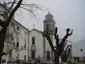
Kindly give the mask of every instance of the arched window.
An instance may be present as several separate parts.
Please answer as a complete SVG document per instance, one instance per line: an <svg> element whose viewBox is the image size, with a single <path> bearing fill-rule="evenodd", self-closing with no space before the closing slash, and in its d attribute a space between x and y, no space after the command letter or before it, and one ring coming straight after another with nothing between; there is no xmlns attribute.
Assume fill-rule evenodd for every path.
<svg viewBox="0 0 85 64"><path fill-rule="evenodd" d="M32 40L32 45L35 45L35 37L33 35Z"/></svg>
<svg viewBox="0 0 85 64"><path fill-rule="evenodd" d="M19 47L19 37L17 37L16 42L16 47Z"/></svg>

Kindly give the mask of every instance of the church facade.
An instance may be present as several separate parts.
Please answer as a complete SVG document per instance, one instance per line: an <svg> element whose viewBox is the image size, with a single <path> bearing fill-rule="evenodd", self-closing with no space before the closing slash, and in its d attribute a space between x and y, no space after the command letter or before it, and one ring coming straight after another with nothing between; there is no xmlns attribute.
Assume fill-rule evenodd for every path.
<svg viewBox="0 0 85 64"><path fill-rule="evenodd" d="M55 23L53 19L53 17L50 13L50 11L46 16L45 20L43 21L44 25L44 29L43 32L40 31L36 29L32 29L29 34L29 56L31 59L40 57L41 59L50 60L53 58L53 53L51 49L47 40L44 35L46 34L46 30L47 31L51 34L51 40L53 41L54 30L55 28Z"/></svg>
<svg viewBox="0 0 85 64"><path fill-rule="evenodd" d="M53 18L53 15L48 12L49 13L45 16L45 20L43 22L43 27L44 27L43 31L38 31L40 30L34 29L34 28L30 31L22 25L15 20L13 18L12 21L9 26L9 30L8 32L14 36L16 37L13 37L14 39L12 41L8 39L6 39L10 41L6 41L4 45L5 45L4 48L4 52L7 53L8 53L9 58L14 58L15 60L20 59L20 60L24 60L28 61L28 59L40 58L41 60L45 60L49 61L53 60L53 53L50 46L48 41L47 40L45 36L48 31L51 37L51 40L53 43L55 47L54 29L55 31L55 22ZM5 10L3 6L2 7L1 5L0 10L4 11L2 10ZM69 41L65 41L69 43L66 45L70 45L72 43ZM12 31L15 30L17 31ZM14 24L14 28L13 26ZM9 37L11 38L13 38L11 37ZM61 42L61 39L60 40Z"/></svg>

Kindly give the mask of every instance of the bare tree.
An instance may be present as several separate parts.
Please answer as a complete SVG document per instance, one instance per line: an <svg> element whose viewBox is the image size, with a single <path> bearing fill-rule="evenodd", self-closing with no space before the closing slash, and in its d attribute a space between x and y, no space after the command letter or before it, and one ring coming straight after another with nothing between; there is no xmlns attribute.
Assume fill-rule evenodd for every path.
<svg viewBox="0 0 85 64"><path fill-rule="evenodd" d="M47 34L45 36L47 39L51 48L54 53L54 60L55 64L59 64L59 56L61 56L62 60L62 61L66 61L68 57L68 55L70 52L70 49L67 49L69 50L64 51L64 47L66 46L64 46L66 39L69 37L67 36L71 36L73 32L73 30L70 30L68 27L66 30L66 34L63 38L61 42L59 44L59 35L57 34L58 30L56 26L55 30L55 34L54 35L56 42L56 46L54 47L52 42L50 38L50 34L47 32ZM64 59L64 58L66 55L67 54L67 58ZM66 51L68 51L69 51L68 53ZM65 52L65 54L62 53Z"/></svg>
<svg viewBox="0 0 85 64"><path fill-rule="evenodd" d="M2 30L1 28L0 35L0 64L1 64L1 58L4 46L4 41L6 37L5 38L6 34L7 28L9 24L11 21L11 19L16 11L20 6L22 2L22 0L19 0L15 7L14 8L10 13L8 16L8 18L4 21L4 24L3 22L3 21L0 21L1 22L2 22L3 24L1 25L1 24L0 22L0 25L1 27L2 26Z"/></svg>

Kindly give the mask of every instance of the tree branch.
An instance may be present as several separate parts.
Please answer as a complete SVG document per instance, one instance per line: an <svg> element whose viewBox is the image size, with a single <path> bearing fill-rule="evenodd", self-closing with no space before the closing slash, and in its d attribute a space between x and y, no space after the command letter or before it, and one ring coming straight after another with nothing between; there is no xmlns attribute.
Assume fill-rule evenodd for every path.
<svg viewBox="0 0 85 64"><path fill-rule="evenodd" d="M2 20L0 20L0 26L4 27L6 24L6 22Z"/></svg>
<svg viewBox="0 0 85 64"><path fill-rule="evenodd" d="M73 31L72 29L71 32L69 28L66 29L66 34L62 40L59 46L60 50L60 53L63 53L64 49L64 44L66 40L68 37L68 36L72 35Z"/></svg>
<svg viewBox="0 0 85 64"><path fill-rule="evenodd" d="M32 7L33 6L41 10L43 10L43 9L39 7L43 7L39 5L34 3L30 4L26 4L22 3L20 4L27 7ZM14 2L9 2L7 3L5 4L7 5L12 4ZM14 3L17 4L17 2Z"/></svg>
<svg viewBox="0 0 85 64"><path fill-rule="evenodd" d="M57 35L58 30L56 26L55 31L55 32L54 36L56 40L56 47L59 47L59 35Z"/></svg>
<svg viewBox="0 0 85 64"><path fill-rule="evenodd" d="M28 11L33 14L33 15L37 21L38 21L38 20L34 12L31 10L21 6L19 7L21 8Z"/></svg>
<svg viewBox="0 0 85 64"><path fill-rule="evenodd" d="M5 27L6 29L7 27L8 26L10 21L11 21L11 19L16 11L20 6L22 2L22 0L20 0L12 11L9 16L7 20L7 23Z"/></svg>
<svg viewBox="0 0 85 64"><path fill-rule="evenodd" d="M12 8L14 5L16 1L17 0L14 0L12 3L12 4L9 9L9 11L13 9Z"/></svg>

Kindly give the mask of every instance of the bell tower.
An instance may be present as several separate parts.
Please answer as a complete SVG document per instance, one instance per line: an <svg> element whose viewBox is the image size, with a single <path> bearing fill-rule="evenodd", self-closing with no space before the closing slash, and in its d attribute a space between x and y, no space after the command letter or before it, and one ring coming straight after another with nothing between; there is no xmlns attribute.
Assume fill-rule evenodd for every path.
<svg viewBox="0 0 85 64"><path fill-rule="evenodd" d="M55 21L53 20L53 16L52 13L51 15L49 11L48 13L45 17L44 24L44 33L46 33L48 31L49 34L54 34L55 26Z"/></svg>
<svg viewBox="0 0 85 64"><path fill-rule="evenodd" d="M55 22L53 18L53 16L49 11L48 13L45 17L45 20L43 21L44 25L43 35L44 37L43 38L43 42L44 54L43 52L44 56L43 54L44 58L46 58L46 52L45 54L46 50L46 40L45 36L47 32L50 34L51 41L53 42L53 38L55 30ZM51 49L50 54L52 60L53 58L53 51Z"/></svg>

